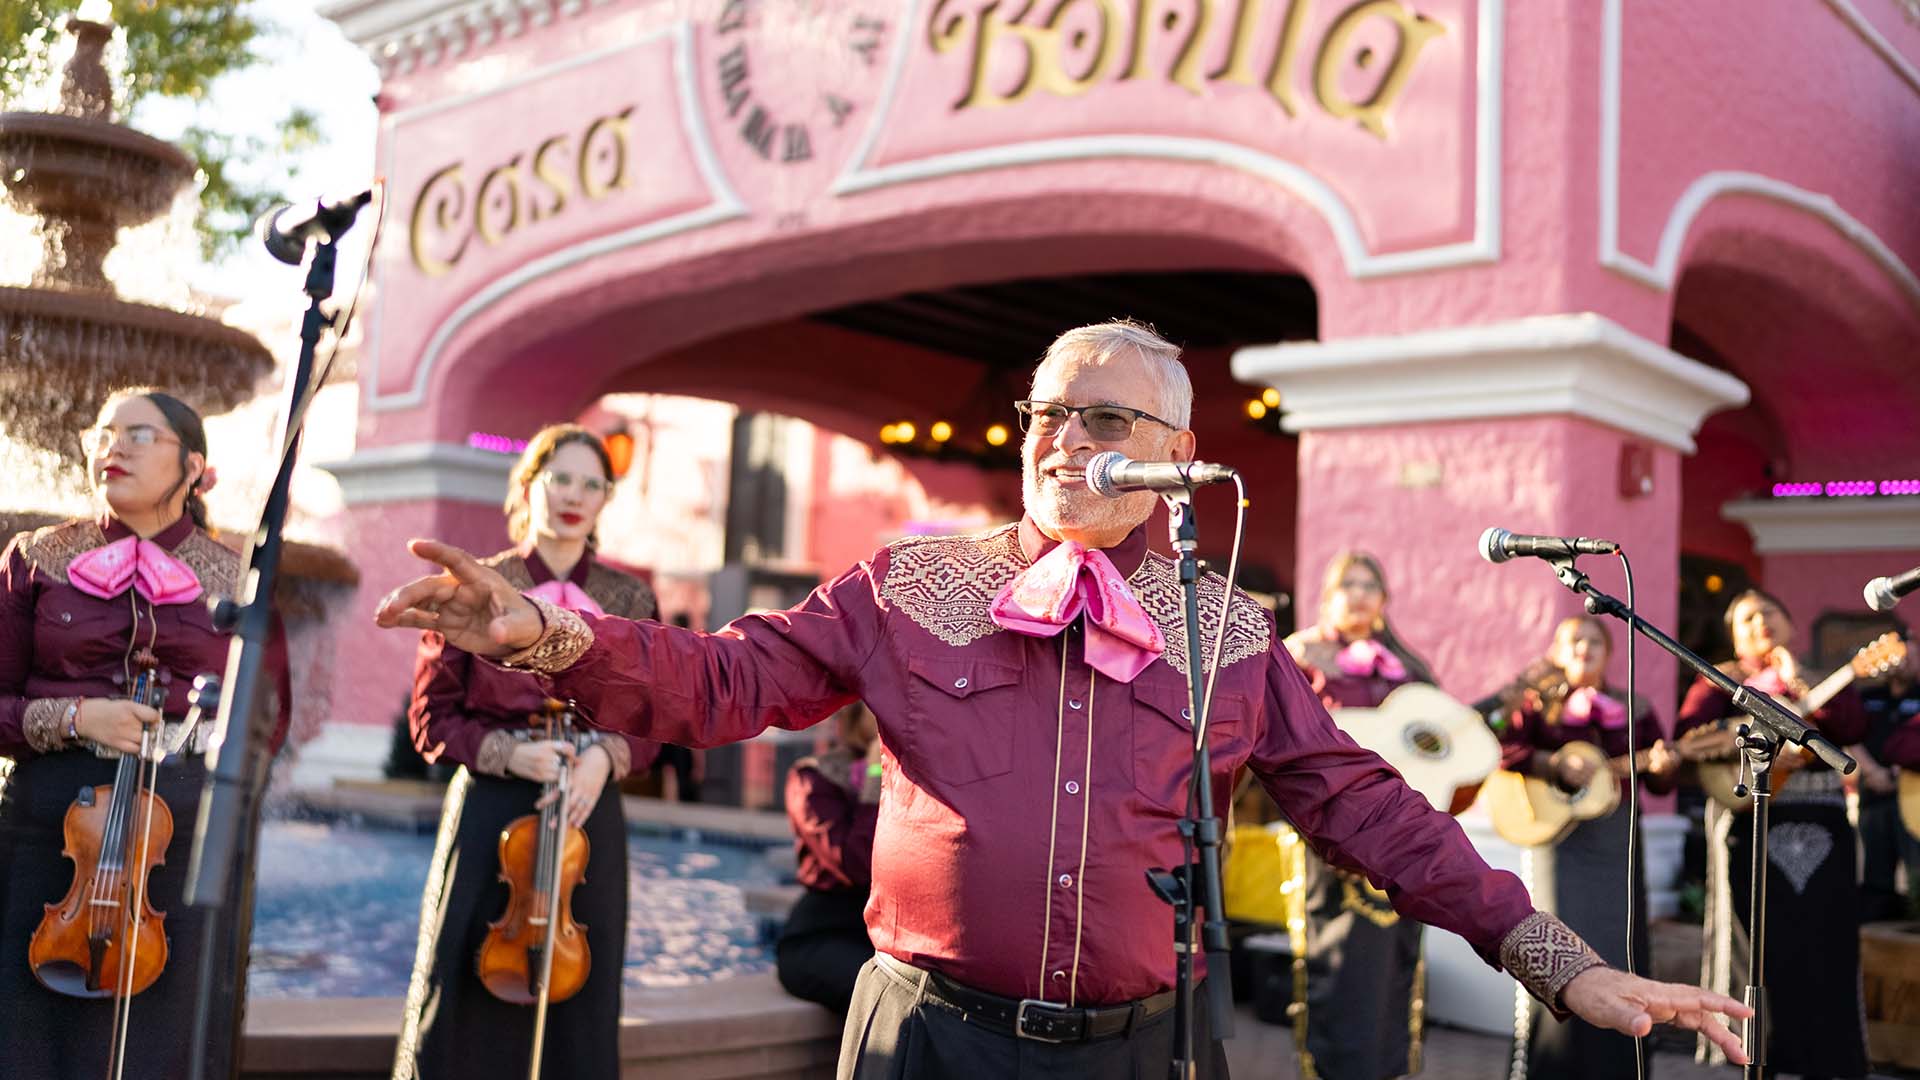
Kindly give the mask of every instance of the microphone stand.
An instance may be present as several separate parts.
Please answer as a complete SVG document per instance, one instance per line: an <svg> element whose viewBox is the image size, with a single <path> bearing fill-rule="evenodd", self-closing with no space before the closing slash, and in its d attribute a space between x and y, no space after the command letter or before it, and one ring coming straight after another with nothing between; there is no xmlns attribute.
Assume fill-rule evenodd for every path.
<svg viewBox="0 0 1920 1080"><path fill-rule="evenodd" d="M1559 581L1573 592L1583 595L1588 613L1611 615L1677 658L1732 698L1733 703L1753 721L1738 728L1743 773L1751 772L1753 784L1736 786L1737 795L1749 786L1753 797L1748 933L1750 942L1744 1003L1755 1012L1743 1025L1742 1037L1750 1060L1743 1072L1743 1080L1757 1080L1765 1074L1769 1022L1764 981L1766 910L1767 837L1771 796L1771 767L1780 748L1789 741L1811 751L1841 774L1852 773L1857 762L1766 693L1738 684L1716 667L1627 609L1620 601L1595 588L1570 556L1550 559Z"/></svg>
<svg viewBox="0 0 1920 1080"><path fill-rule="evenodd" d="M1161 493L1169 512L1169 530L1183 593L1188 663L1188 714L1193 720L1194 754L1186 815L1179 824L1185 863L1177 872L1155 867L1146 872L1150 887L1174 909L1174 945L1177 958L1176 995L1171 1080L1192 1080L1196 1075L1194 1036L1194 957L1203 946L1209 963L1208 1004L1214 1041L1230 1038L1233 1025L1228 931L1223 908L1220 859L1221 820L1214 816L1202 679L1203 647L1198 596L1197 526L1191 505L1191 489ZM1198 863L1190 853L1197 844Z"/></svg>
<svg viewBox="0 0 1920 1080"><path fill-rule="evenodd" d="M253 883L261 797L267 776L266 745L276 724L260 686L272 624L272 596L278 573L292 479L307 408L317 387L312 386L316 347L322 330L334 321L319 305L332 294L336 261L335 239L352 223L350 216L315 247L304 288L311 300L302 325L302 346L293 376L279 468L242 570L239 601L221 600L214 608L215 627L232 635L215 734L207 751L208 777L196 820L186 894L189 904L208 909L191 1043L190 1077L207 1080L209 1032L214 1002L218 910L229 902L229 873L237 868L242 876L228 930L237 947L231 971L234 1010L229 1014L230 1075L238 1076L243 1038L244 986L252 921Z"/></svg>

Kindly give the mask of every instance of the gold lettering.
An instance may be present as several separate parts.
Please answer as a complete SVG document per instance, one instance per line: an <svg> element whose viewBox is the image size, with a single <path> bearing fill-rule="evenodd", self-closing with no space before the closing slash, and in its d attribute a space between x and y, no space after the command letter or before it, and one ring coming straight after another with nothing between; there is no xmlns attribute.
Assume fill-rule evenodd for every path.
<svg viewBox="0 0 1920 1080"><path fill-rule="evenodd" d="M1315 92L1320 104L1333 116L1344 119L1351 118L1383 141L1388 137L1387 114L1404 91L1420 51L1432 38L1445 31L1443 26L1405 8L1398 0L1369 0L1347 10L1335 21L1323 41L1315 65ZM1346 57L1348 40L1364 20L1375 15L1387 17L1398 30L1398 45L1384 76L1370 97L1356 102L1343 96L1338 84L1341 65ZM1367 67L1367 51L1355 55L1356 66Z"/></svg>
<svg viewBox="0 0 1920 1080"><path fill-rule="evenodd" d="M930 23L930 41L936 53L943 53L957 46L968 36L967 29L971 23L974 47L967 91L953 107L957 110L978 107L996 107L1015 103L1029 96L1037 84L1040 65L1038 44L1045 31L1020 26L1016 23L1031 7L1031 0L1009 20L1001 19L997 2L982 5L977 16L970 18L965 14L950 14L943 19L948 0L941 0L934 9ZM987 86L991 55L1002 36L1009 33L1025 52L1022 78L1010 93L1000 94Z"/></svg>
<svg viewBox="0 0 1920 1080"><path fill-rule="evenodd" d="M1310 5L1310 0L1290 0L1280 41L1268 79L1268 91L1290 118L1297 115L1294 97L1294 84L1295 64L1300 44L1300 33Z"/></svg>
<svg viewBox="0 0 1920 1080"><path fill-rule="evenodd" d="M1216 0L1194 0L1194 15L1185 44L1170 75L1172 81L1197 95L1204 93L1203 81L1200 71L1203 44L1214 20Z"/></svg>
<svg viewBox="0 0 1920 1080"><path fill-rule="evenodd" d="M411 216L409 242L413 263L428 277L445 275L464 255L469 238L464 232L452 253L443 260L428 253L426 230L430 206L433 232L444 233L452 230L465 213L466 189L461 177L462 165L457 163L439 170L422 185ZM449 190L441 191L443 181Z"/></svg>
<svg viewBox="0 0 1920 1080"><path fill-rule="evenodd" d="M571 185L565 173L552 165L548 159L549 152L557 149L564 154L570 140L564 135L549 138L540 144L533 157L532 170L536 178L545 182L553 197L551 204L543 209L537 201L530 200L530 218L534 221L560 213L567 204L567 197L571 190Z"/></svg>
<svg viewBox="0 0 1920 1080"><path fill-rule="evenodd" d="M520 216L520 188L518 167L522 156L516 154L505 163L494 168L485 175L476 192L474 212L475 230L482 240L489 245L495 244L518 227ZM489 221L488 208L490 200L489 195L497 181L505 183L505 221L498 227Z"/></svg>
<svg viewBox="0 0 1920 1080"><path fill-rule="evenodd" d="M579 173L583 195L590 199L600 198L612 191L627 188L632 182L627 172L628 160L628 120L635 109L632 105L616 114L596 119L584 132L579 155ZM596 136L604 129L612 138L613 168L612 175L603 182L594 176L592 166L592 152Z"/></svg>
<svg viewBox="0 0 1920 1080"><path fill-rule="evenodd" d="M1121 15L1118 0L1089 0L1096 4L1100 25L1098 50L1088 70L1080 76L1074 76L1066 70L1062 23L1072 6L1088 0L1060 0L1047 20L1043 36L1038 34L1032 54L1042 73L1041 80L1046 88L1062 96L1076 96L1087 91L1106 75L1118 58L1121 40L1114 28Z"/></svg>
<svg viewBox="0 0 1920 1080"><path fill-rule="evenodd" d="M1235 82L1250 86L1254 84L1251 50L1253 42L1253 31L1260 19L1264 0L1240 0L1231 34L1229 53L1221 67L1209 77L1216 81Z"/></svg>

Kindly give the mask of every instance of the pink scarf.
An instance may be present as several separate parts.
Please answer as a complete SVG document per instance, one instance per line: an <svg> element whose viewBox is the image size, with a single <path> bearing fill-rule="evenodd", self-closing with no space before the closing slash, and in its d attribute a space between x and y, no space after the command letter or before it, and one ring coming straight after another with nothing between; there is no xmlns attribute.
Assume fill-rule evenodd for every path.
<svg viewBox="0 0 1920 1080"><path fill-rule="evenodd" d="M1402 662L1375 639L1365 638L1353 641L1340 651L1336 659L1337 664L1343 674L1350 677L1378 677L1391 681L1404 681L1408 674Z"/></svg>
<svg viewBox="0 0 1920 1080"><path fill-rule="evenodd" d="M1032 636L1050 637L1059 634L1085 610L1087 617L1086 662L1115 681L1130 682L1164 652L1166 642L1105 553L1074 541L1065 541L1020 573L1002 589L989 609L993 622L1007 629Z"/></svg>
<svg viewBox="0 0 1920 1080"><path fill-rule="evenodd" d="M1571 692L1565 701L1562 714L1565 719L1577 724L1592 723L1603 729L1616 730L1626 727L1627 715L1625 706L1617 700L1601 693L1595 687L1581 687Z"/></svg>
<svg viewBox="0 0 1920 1080"><path fill-rule="evenodd" d="M601 616L605 614L602 608L582 589L570 581L551 580L527 590L525 595L545 601L570 610Z"/></svg>
<svg viewBox="0 0 1920 1080"><path fill-rule="evenodd" d="M194 571L155 542L135 536L126 537L79 555L70 562L67 571L69 581L83 592L104 599L116 598L131 585L137 593L155 605L183 604L198 599L203 587Z"/></svg>
<svg viewBox="0 0 1920 1080"><path fill-rule="evenodd" d="M1744 680L1744 685L1775 697L1793 697L1793 690L1786 683L1776 668L1768 667L1757 674Z"/></svg>

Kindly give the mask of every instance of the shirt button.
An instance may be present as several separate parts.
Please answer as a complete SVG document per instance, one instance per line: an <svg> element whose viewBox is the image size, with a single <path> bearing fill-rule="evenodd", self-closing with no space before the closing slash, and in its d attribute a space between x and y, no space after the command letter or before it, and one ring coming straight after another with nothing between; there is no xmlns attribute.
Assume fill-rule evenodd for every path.
<svg viewBox="0 0 1920 1080"><path fill-rule="evenodd" d="M62 612L60 617L63 624L70 624L72 621L72 616L70 612Z"/></svg>
<svg viewBox="0 0 1920 1080"><path fill-rule="evenodd" d="M1067 977L1067 973L1062 970L1056 970L1051 974L1051 978L1055 981L1064 981Z"/></svg>
<svg viewBox="0 0 1920 1080"><path fill-rule="evenodd" d="M1077 782L1071 780L1065 783L1065 789L1068 794L1073 795L1077 794L1079 790L1079 786Z"/></svg>
<svg viewBox="0 0 1920 1080"><path fill-rule="evenodd" d="M1192 720L1192 714L1190 708L1182 708L1180 714L1183 719L1190 721Z"/></svg>
<svg viewBox="0 0 1920 1080"><path fill-rule="evenodd" d="M1061 888L1071 888L1073 880L1070 874L1061 874L1058 879L1058 883Z"/></svg>
<svg viewBox="0 0 1920 1080"><path fill-rule="evenodd" d="M967 687L969 683L968 679L964 677L959 677L953 684L956 689L963 689Z"/></svg>
<svg viewBox="0 0 1920 1080"><path fill-rule="evenodd" d="M1082 702L1076 699L1069 701L1069 707L1074 710L1080 710L1082 707Z"/></svg>

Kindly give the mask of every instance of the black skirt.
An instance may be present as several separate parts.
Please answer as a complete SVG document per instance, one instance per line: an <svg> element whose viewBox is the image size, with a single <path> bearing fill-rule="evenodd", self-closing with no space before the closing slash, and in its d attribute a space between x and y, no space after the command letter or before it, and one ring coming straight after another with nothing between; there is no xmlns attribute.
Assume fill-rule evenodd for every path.
<svg viewBox="0 0 1920 1080"><path fill-rule="evenodd" d="M1580 824L1559 844L1529 851L1528 886L1536 907L1559 917L1611 965L1624 970L1627 953L1627 898L1624 869L1627 865L1627 811L1624 804L1609 816ZM1518 1017L1511 1080L1608 1080L1635 1076L1635 1041L1629 1036L1593 1026L1577 1018L1558 1020L1516 983ZM1634 940L1634 970L1646 976L1649 962L1643 851L1633 884ZM1650 1044L1642 1040L1642 1052L1650 1054Z"/></svg>
<svg viewBox="0 0 1920 1080"><path fill-rule="evenodd" d="M1304 1043L1314 1067L1300 1072L1338 1080L1385 1080L1418 1071L1424 1004L1420 964L1422 923L1401 917L1362 877L1331 868L1310 851L1305 853L1306 969L1306 1010L1293 1023L1305 1026Z"/></svg>
<svg viewBox="0 0 1920 1080"><path fill-rule="evenodd" d="M56 1080L68 1077L98 1078L106 1073L113 1025L114 1001L67 996L45 989L34 976L28 958L31 938L48 904L60 901L71 888L75 865L63 855L65 816L80 788L112 783L118 763L83 751L68 751L18 762L0 798L0 978L0 1014L8 1034L0 1038L0 1076ZM147 882L152 905L164 914L170 955L158 980L132 1000L125 1077L170 1080L188 1075L202 948L210 917L205 908L188 907L184 897L195 820L206 774L200 757L178 757L161 766L158 791L173 817L173 840ZM216 949L208 1063L212 1075L227 1076L235 1024L240 1023L244 1001L234 973L239 934L227 932ZM239 909L243 876L232 874L227 905L216 914L223 920Z"/></svg>
<svg viewBox="0 0 1920 1080"><path fill-rule="evenodd" d="M1768 836L1767 929L1764 978L1771 1017L1766 1065L1778 1072L1859 1078L1868 1074L1860 977L1859 892L1855 878L1857 839L1832 773L1810 773L1803 786L1834 789L1831 797L1798 795L1790 788L1774 799ZM1728 831L1726 896L1733 916L1726 942L1728 992L1738 999L1745 993L1752 816L1735 812Z"/></svg>
<svg viewBox="0 0 1920 1080"><path fill-rule="evenodd" d="M504 914L510 893L499 877L498 839L513 820L533 812L541 785L525 780L475 776L462 768L449 785L433 861L422 902L421 932L393 1074L396 1080L445 1080L482 1076L525 1076L532 1049L535 1008L504 1002L486 989L475 973L475 959L490 924ZM617 786L609 781L585 827L591 853L585 875L570 897L573 920L584 928L590 955L589 978L571 999L549 1005L543 1047L542 1076L555 1079L620 1076L619 1036L628 890L627 836Z"/></svg>

